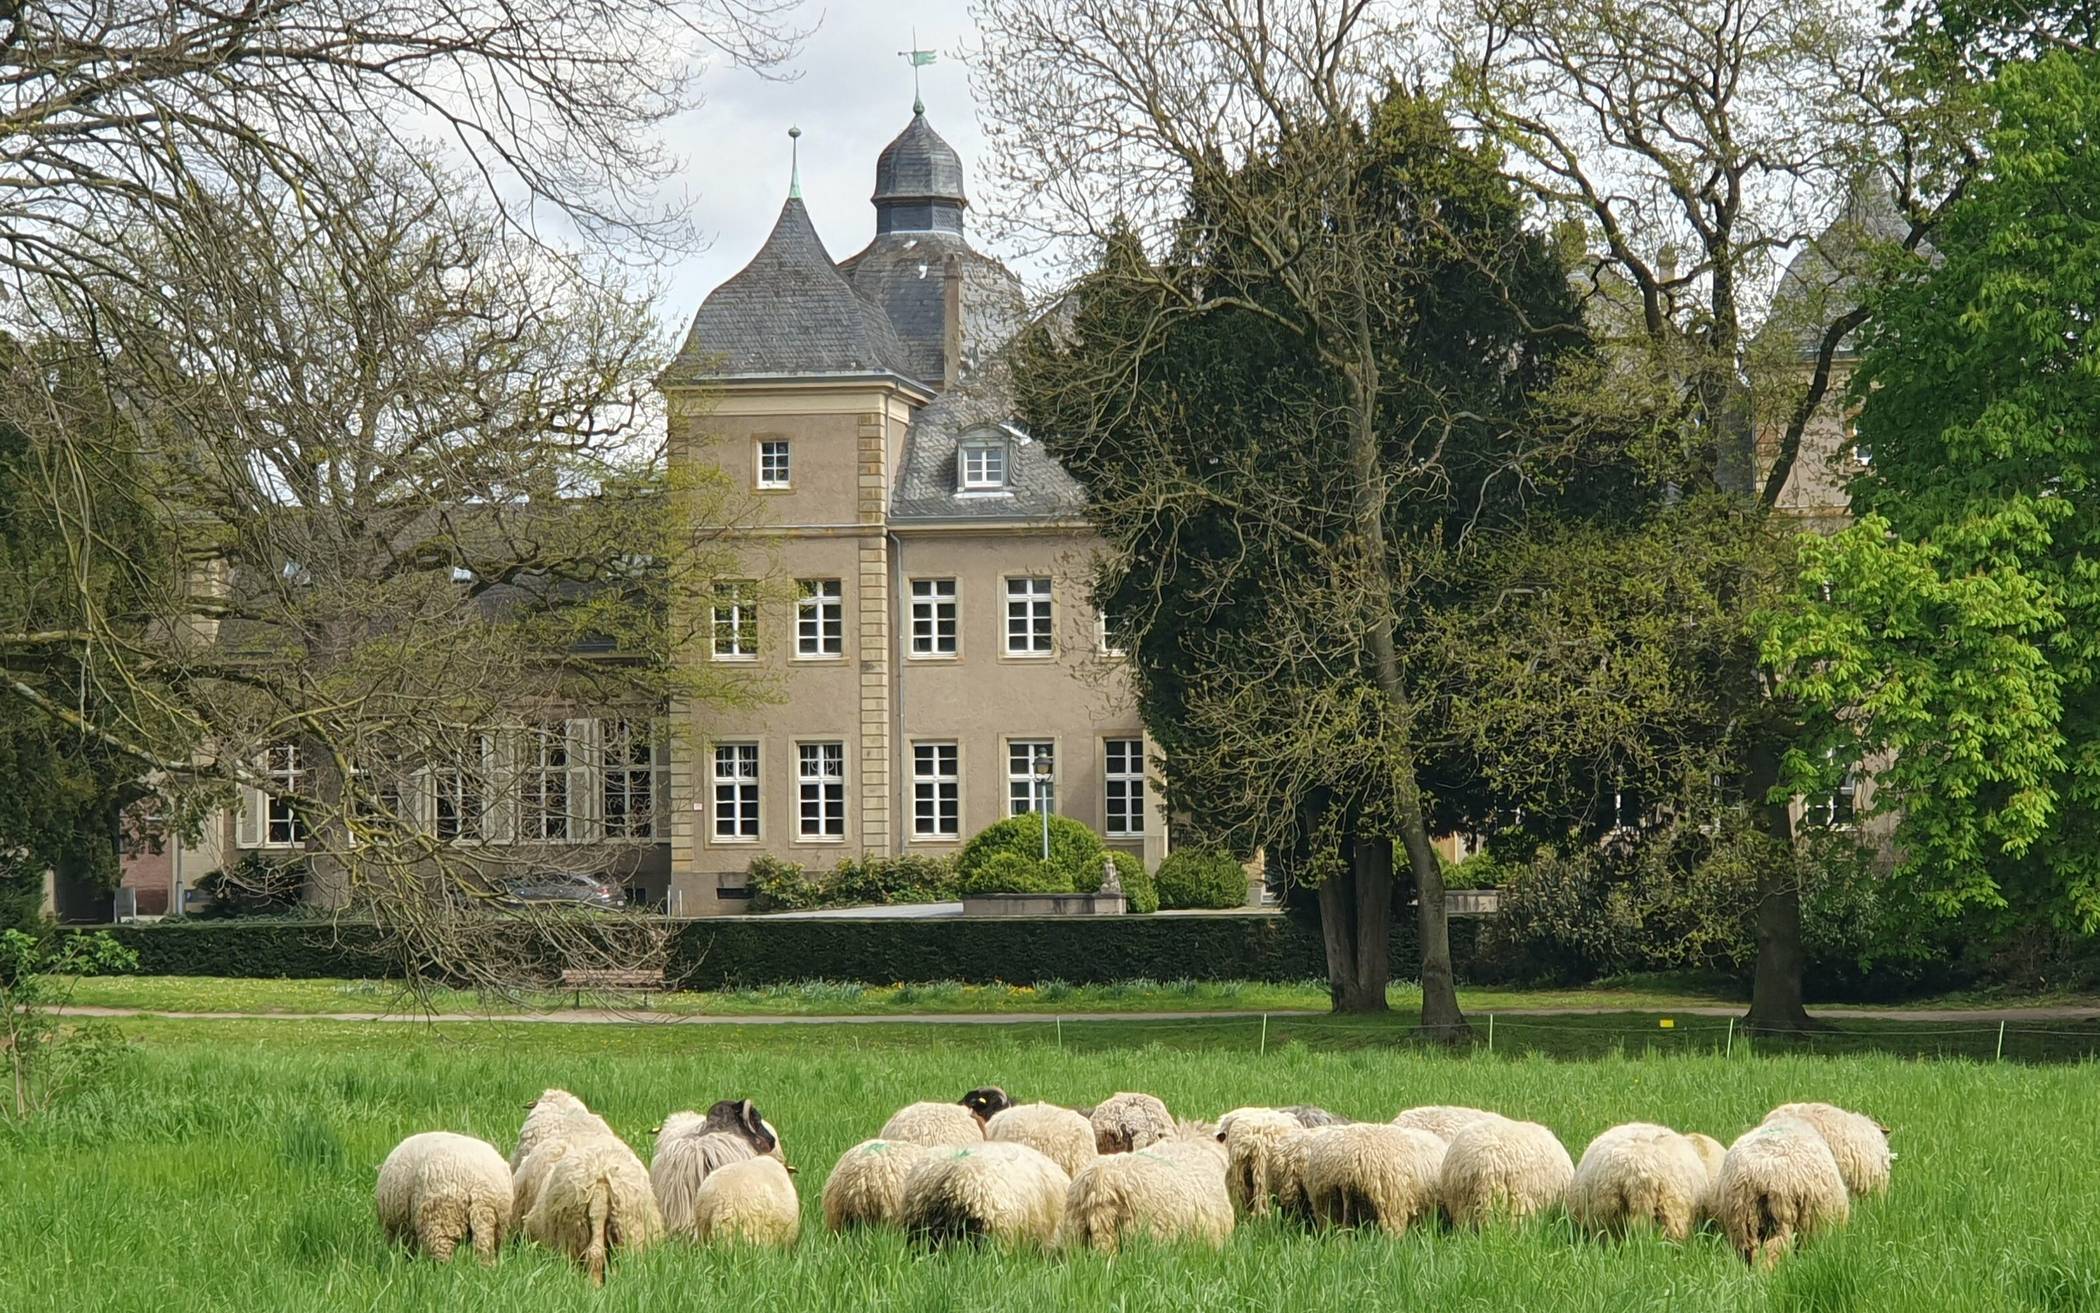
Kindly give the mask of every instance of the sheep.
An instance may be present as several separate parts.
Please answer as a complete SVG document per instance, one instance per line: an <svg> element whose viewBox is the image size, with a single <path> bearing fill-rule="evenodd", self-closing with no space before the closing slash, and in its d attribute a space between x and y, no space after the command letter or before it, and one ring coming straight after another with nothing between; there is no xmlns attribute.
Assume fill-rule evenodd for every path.
<svg viewBox="0 0 2100 1313"><path fill-rule="evenodd" d="M545 1169L537 1195L522 1223L526 1236L584 1264L593 1285L603 1285L611 1250L639 1252L662 1239L665 1227L644 1166L625 1144L609 1138L545 1145L533 1155L558 1155Z"/></svg>
<svg viewBox="0 0 2100 1313"><path fill-rule="evenodd" d="M1815 1128L1829 1146L1849 1193L1854 1197L1885 1195L1889 1189L1892 1159L1887 1140L1888 1128L1870 1117L1825 1103L1788 1103L1775 1108L1764 1119L1795 1118Z"/></svg>
<svg viewBox="0 0 2100 1313"><path fill-rule="evenodd" d="M1293 1105L1279 1110L1295 1118L1301 1127L1308 1129L1339 1125L1350 1124L1352 1119L1315 1106L1307 1105Z"/></svg>
<svg viewBox="0 0 2100 1313"><path fill-rule="evenodd" d="M1429 1105L1406 1109L1394 1117L1391 1124L1403 1127L1428 1131L1449 1143L1461 1130L1484 1121L1504 1120L1499 1114L1462 1106Z"/></svg>
<svg viewBox="0 0 2100 1313"><path fill-rule="evenodd" d="M1253 1107L1236 1109L1220 1117L1216 1134L1227 1150L1227 1182L1229 1198L1238 1212L1256 1216L1268 1214L1274 1191L1274 1165L1286 1142L1305 1133L1306 1128L1291 1114L1275 1109Z"/></svg>
<svg viewBox="0 0 2100 1313"><path fill-rule="evenodd" d="M711 1174L729 1164L763 1156L784 1161L777 1133L750 1100L724 1100L714 1103L705 1116L688 1110L671 1114L660 1127L649 1170L652 1188L669 1233L696 1238L695 1195Z"/></svg>
<svg viewBox="0 0 2100 1313"><path fill-rule="evenodd" d="M518 1140L509 1158L509 1170L515 1173L535 1150L552 1138L573 1138L594 1133L613 1138L614 1133L609 1125L574 1095L564 1090L549 1088L526 1106L527 1116L521 1128Z"/></svg>
<svg viewBox="0 0 2100 1313"><path fill-rule="evenodd" d="M912 1171L905 1184L902 1224L917 1243L938 1248L954 1242L991 1240L1002 1245L1054 1248L1059 1240L1070 1178L1050 1159L1024 1144L989 1141L979 1145L933 1152Z"/></svg>
<svg viewBox="0 0 2100 1313"><path fill-rule="evenodd" d="M1095 1157L1072 1177L1065 1202L1064 1243L1114 1254L1127 1237L1142 1231L1158 1239L1197 1240L1219 1249L1233 1230L1235 1213L1226 1188L1224 1151L1211 1128L1189 1123L1172 1137L1133 1152Z"/></svg>
<svg viewBox="0 0 2100 1313"><path fill-rule="evenodd" d="M759 1245L791 1246L800 1235L800 1208L789 1169L775 1157L762 1156L729 1163L711 1172L694 1192L691 1202L691 1235L700 1242L727 1240Z"/></svg>
<svg viewBox="0 0 2100 1313"><path fill-rule="evenodd" d="M1496 1215L1524 1218L1562 1202L1575 1170L1570 1156L1552 1131L1540 1124L1497 1117L1468 1126L1451 1138L1442 1168L1440 1192L1445 1211L1455 1224L1477 1227Z"/></svg>
<svg viewBox="0 0 2100 1313"><path fill-rule="evenodd" d="M1280 1137L1268 1159L1268 1176L1264 1189L1273 1196L1278 1214L1304 1224L1313 1222L1314 1216L1306 1180L1306 1170L1310 1149L1318 1139L1338 1131L1340 1127L1300 1128Z"/></svg>
<svg viewBox="0 0 2100 1313"><path fill-rule="evenodd" d="M499 1150L481 1139L448 1132L427 1132L406 1137L387 1157L379 1169L374 1202L382 1230L392 1242L409 1244L440 1262L449 1261L460 1242L471 1240L474 1252L483 1264L494 1264L510 1225L512 1184L509 1170Z"/></svg>
<svg viewBox="0 0 2100 1313"><path fill-rule="evenodd" d="M837 1233L856 1226L896 1225L901 1223L905 1182L912 1170L936 1151L912 1142L869 1139L854 1146L841 1155L822 1189L822 1207L827 1228Z"/></svg>
<svg viewBox="0 0 2100 1313"><path fill-rule="evenodd" d="M988 1086L974 1089L966 1093L959 1102L976 1116L980 1123L988 1123L993 1116L1014 1106L1014 1102L1001 1087Z"/></svg>
<svg viewBox="0 0 2100 1313"><path fill-rule="evenodd" d="M1070 1109L1046 1103L1033 1103L1008 1107L992 1115L985 1125L986 1140L1026 1144L1047 1156L1069 1175L1074 1175L1097 1155L1095 1133L1089 1120Z"/></svg>
<svg viewBox="0 0 2100 1313"><path fill-rule="evenodd" d="M1827 1142L1811 1123L1795 1118L1773 1118L1743 1134L1728 1148L1714 1192L1712 1214L1744 1261L1770 1266L1799 1239L1848 1221L1851 1205L1844 1178Z"/></svg>
<svg viewBox="0 0 2100 1313"><path fill-rule="evenodd" d="M1118 1092L1095 1106L1090 1115L1098 1152L1102 1154L1130 1152L1172 1135L1175 1127L1174 1119L1164 1103L1151 1094Z"/></svg>
<svg viewBox="0 0 2100 1313"><path fill-rule="evenodd" d="M1324 1226L1375 1225L1387 1235L1400 1235L1415 1221L1434 1215L1437 1206L1439 1175L1447 1152L1443 1140L1420 1129L1373 1124L1349 1124L1311 1133L1305 1147L1303 1186L1312 1216Z"/></svg>
<svg viewBox="0 0 2100 1313"><path fill-rule="evenodd" d="M985 1139L985 1120L973 1109L961 1103L916 1102L894 1113L879 1132L878 1138L891 1141L904 1141L932 1147L961 1147L978 1144Z"/></svg>
<svg viewBox="0 0 2100 1313"><path fill-rule="evenodd" d="M1596 1235L1621 1235L1637 1227L1653 1224L1670 1240L1685 1242L1707 1208L1714 1179L1701 1143L1664 1126L1634 1122L1605 1130L1590 1143L1576 1168L1567 1192L1568 1213L1576 1225ZM1718 1149L1718 1143L1703 1135L1697 1138Z"/></svg>

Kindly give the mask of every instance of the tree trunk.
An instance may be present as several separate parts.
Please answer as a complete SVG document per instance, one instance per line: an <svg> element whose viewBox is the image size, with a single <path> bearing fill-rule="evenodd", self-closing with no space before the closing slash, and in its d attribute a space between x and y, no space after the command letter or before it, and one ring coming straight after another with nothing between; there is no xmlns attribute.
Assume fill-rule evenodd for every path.
<svg viewBox="0 0 2100 1313"><path fill-rule="evenodd" d="M1390 979L1390 946L1393 868L1391 843L1387 840L1363 837L1354 841L1352 858L1355 920L1355 978L1348 1012L1382 1012L1388 1010L1387 991Z"/></svg>
<svg viewBox="0 0 2100 1313"><path fill-rule="evenodd" d="M1367 961L1360 949L1366 938L1362 918L1366 898L1360 893L1363 840L1352 845L1350 869L1333 875L1317 888L1323 942L1328 966L1331 1008L1338 1013L1368 1013L1386 1010L1384 945ZM1375 968L1377 979L1374 991L1368 976Z"/></svg>
<svg viewBox="0 0 2100 1313"><path fill-rule="evenodd" d="M1752 1001L1744 1022L1755 1031L1803 1031L1821 1027L1806 1011L1803 984L1804 964L1799 877L1793 858L1792 822L1788 802L1769 800L1779 778L1779 744L1767 738L1752 749L1748 800L1775 849L1759 870L1756 916L1757 954L1752 983Z"/></svg>
<svg viewBox="0 0 2100 1313"><path fill-rule="evenodd" d="M1458 1004L1449 939L1449 921L1441 863L1418 822L1415 828L1420 846L1411 840L1408 846L1416 891L1418 936L1420 952L1421 1024L1426 1033L1453 1045L1470 1036L1470 1028Z"/></svg>

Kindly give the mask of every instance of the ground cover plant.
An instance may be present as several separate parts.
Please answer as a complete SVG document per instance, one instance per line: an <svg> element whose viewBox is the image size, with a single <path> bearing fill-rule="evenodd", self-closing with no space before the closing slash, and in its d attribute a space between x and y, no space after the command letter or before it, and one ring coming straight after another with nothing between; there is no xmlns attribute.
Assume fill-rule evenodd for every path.
<svg viewBox="0 0 2100 1313"><path fill-rule="evenodd" d="M1404 1046L1392 1022L1316 1017L1271 1025L1264 1047L1247 1024L1032 1024L1016 1028L420 1025L221 1021L124 1023L134 1046L112 1080L1 1139L0 1282L14 1307L104 1311L274 1308L284 1310L636 1310L669 1307L811 1310L1047 1308L2080 1309L2100 1302L2100 1130L2089 1116L2094 1067L1775 1054L1692 1046L1611 1052L1649 1018L1617 1017L1574 1062L1535 1052L1455 1057ZM548 1084L577 1090L637 1145L666 1112L732 1093L752 1096L780 1129L812 1223L820 1181L839 1153L913 1098L948 1098L989 1079L1024 1097L1086 1103L1114 1089L1150 1089L1184 1112L1213 1114L1237 1103L1311 1101L1366 1118L1428 1100L1478 1104L1545 1121L1575 1151L1606 1126L1641 1116L1731 1136L1779 1101L1818 1097L1869 1110L1895 1127L1895 1191L1767 1276L1748 1271L1716 1236L1677 1249L1649 1239L1618 1245L1576 1241L1562 1220L1478 1236L1425 1231L1394 1241L1355 1235L1298 1235L1265 1223L1244 1226L1222 1253L1142 1245L1115 1259L962 1253L922 1258L892 1235L833 1238L813 1228L795 1251L768 1254L669 1246L619 1266L601 1296L553 1254L514 1248L494 1270L409 1261L381 1241L369 1200L374 1167L404 1134L444 1126L510 1145L526 1101Z"/></svg>

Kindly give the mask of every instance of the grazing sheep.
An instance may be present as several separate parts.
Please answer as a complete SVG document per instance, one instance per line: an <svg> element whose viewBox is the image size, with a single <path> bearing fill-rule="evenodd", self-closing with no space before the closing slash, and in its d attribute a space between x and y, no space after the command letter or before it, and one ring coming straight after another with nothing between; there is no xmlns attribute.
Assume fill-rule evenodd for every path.
<svg viewBox="0 0 2100 1313"><path fill-rule="evenodd" d="M1094 1129L1089 1120L1070 1109L1046 1103L1033 1103L1008 1107L992 1115L984 1127L986 1140L1026 1144L1047 1156L1069 1175L1075 1174L1097 1155Z"/></svg>
<svg viewBox="0 0 2100 1313"><path fill-rule="evenodd" d="M1306 1180L1306 1173L1309 1151L1318 1139L1338 1131L1340 1127L1300 1128L1279 1138L1268 1160L1268 1176L1265 1188L1274 1198L1279 1215L1308 1225L1315 1220Z"/></svg>
<svg viewBox="0 0 2100 1313"><path fill-rule="evenodd" d="M987 1143L930 1154L906 1179L902 1226L920 1244L935 1248L959 1241L977 1242L988 1239L1003 1245L1053 1248L1058 1243L1070 1179L1055 1163L1029 1146L1007 1142Z"/></svg>
<svg viewBox="0 0 2100 1313"><path fill-rule="evenodd" d="M1064 1242L1113 1254L1129 1236L1142 1232L1163 1240L1198 1240L1221 1248L1234 1227L1234 1210L1226 1188L1224 1151L1210 1128L1190 1123L1178 1135L1133 1152L1096 1157L1073 1176L1065 1199Z"/></svg>
<svg viewBox="0 0 2100 1313"><path fill-rule="evenodd" d="M516 1172L535 1149L553 1138L573 1139L595 1133L608 1137L614 1137L611 1127L574 1095L564 1090L549 1088L527 1106L527 1115L509 1160L510 1171Z"/></svg>
<svg viewBox="0 0 2100 1313"><path fill-rule="evenodd" d="M1425 1130L1448 1142L1465 1129L1480 1122L1505 1120L1499 1114L1462 1106L1428 1105L1405 1110L1394 1117L1391 1124L1407 1128Z"/></svg>
<svg viewBox="0 0 2100 1313"><path fill-rule="evenodd" d="M1658 1124L1632 1123L1607 1129L1590 1143L1576 1168L1566 1196L1569 1215L1578 1226L1597 1235L1619 1235L1652 1224L1673 1242L1687 1240L1709 1201L1714 1179L1695 1139Z"/></svg>
<svg viewBox="0 0 2100 1313"><path fill-rule="evenodd" d="M749 1099L716 1101L704 1117L694 1111L673 1112L661 1125L649 1169L652 1188L669 1233L697 1239L695 1209L697 1192L712 1173L730 1164L764 1156L782 1159L779 1137Z"/></svg>
<svg viewBox="0 0 2100 1313"><path fill-rule="evenodd" d="M988 1086L970 1090L958 1102L973 1113L981 1123L988 1123L993 1116L1014 1106L1014 1102L1001 1087Z"/></svg>
<svg viewBox="0 0 2100 1313"><path fill-rule="evenodd" d="M1811 1123L1795 1118L1774 1118L1743 1134L1727 1151L1713 1197L1712 1213L1736 1250L1746 1261L1772 1265L1795 1241L1849 1220L1850 1204L1845 1181L1827 1142Z"/></svg>
<svg viewBox="0 0 2100 1313"><path fill-rule="evenodd" d="M883 1226L901 1223L905 1183L912 1170L936 1151L912 1142L871 1139L857 1144L842 1154L823 1187L821 1199L826 1226L833 1231L842 1231L855 1226Z"/></svg>
<svg viewBox="0 0 2100 1313"><path fill-rule="evenodd" d="M614 1250L639 1252L661 1239L665 1228L645 1167L626 1145L616 1140L596 1139L578 1143L546 1145L533 1156L552 1153L560 1155L545 1169L537 1196L522 1222L527 1237L583 1263L594 1285L603 1285L610 1255Z"/></svg>
<svg viewBox="0 0 2100 1313"><path fill-rule="evenodd" d="M1293 1105L1279 1110L1297 1120L1301 1127L1311 1129L1352 1123L1352 1119L1315 1106L1307 1105Z"/></svg>
<svg viewBox="0 0 2100 1313"><path fill-rule="evenodd" d="M880 1131L878 1139L909 1142L931 1147L963 1147L980 1143L985 1139L984 1122L970 1109L959 1103L918 1102L907 1106L892 1115Z"/></svg>
<svg viewBox="0 0 2100 1313"><path fill-rule="evenodd" d="M1456 1225L1479 1226L1495 1216L1523 1218L1562 1203L1575 1170L1569 1154L1551 1130L1540 1124L1497 1117L1469 1125L1450 1140L1442 1168L1441 1195L1445 1211Z"/></svg>
<svg viewBox="0 0 2100 1313"><path fill-rule="evenodd" d="M1090 1115L1098 1152L1102 1154L1130 1152L1174 1135L1175 1121L1164 1103L1151 1094L1118 1092L1095 1106Z"/></svg>
<svg viewBox="0 0 2100 1313"><path fill-rule="evenodd" d="M1889 1129L1871 1117L1825 1103L1788 1103L1775 1108L1764 1119L1795 1118L1812 1126L1828 1144L1851 1196L1884 1195L1889 1190L1892 1159L1887 1138Z"/></svg>
<svg viewBox="0 0 2100 1313"><path fill-rule="evenodd" d="M379 1170L375 1192L378 1220L389 1240L410 1245L440 1262L449 1261L460 1242L471 1240L474 1252L484 1264L494 1263L510 1226L512 1185L509 1170L500 1152L481 1139L448 1132L427 1132L408 1137L389 1154Z"/></svg>
<svg viewBox="0 0 2100 1313"><path fill-rule="evenodd" d="M1295 1117L1281 1110L1265 1108L1240 1108L1227 1113L1219 1119L1217 1136L1227 1149L1227 1193L1237 1212L1258 1216L1268 1214L1275 1189L1274 1180L1277 1161L1287 1141L1300 1137L1306 1130Z"/></svg>
<svg viewBox="0 0 2100 1313"><path fill-rule="evenodd" d="M1440 1173L1446 1154L1445 1142L1424 1130L1376 1124L1350 1124L1310 1133L1305 1152L1303 1187L1313 1217L1324 1226L1375 1225L1387 1235L1400 1235L1415 1221L1435 1215Z"/></svg>
<svg viewBox="0 0 2100 1313"><path fill-rule="evenodd" d="M729 1241L772 1246L791 1246L800 1235L800 1208L788 1168L774 1157L756 1157L726 1164L709 1174L694 1193L691 1203L691 1234L700 1242Z"/></svg>

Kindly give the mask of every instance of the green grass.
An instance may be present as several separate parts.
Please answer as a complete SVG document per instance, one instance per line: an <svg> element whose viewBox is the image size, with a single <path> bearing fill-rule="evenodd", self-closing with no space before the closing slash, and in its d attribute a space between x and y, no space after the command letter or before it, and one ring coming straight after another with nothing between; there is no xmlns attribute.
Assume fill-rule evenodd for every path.
<svg viewBox="0 0 2100 1313"><path fill-rule="evenodd" d="M1487 1310L1983 1310L2100 1308L2100 1130L2091 1114L2098 1067L1784 1054L1716 1056L1697 1034L1663 1032L1651 1018L1562 1019L1563 1053L1628 1045L1578 1062L1555 1057L1498 1026L1496 1055L1449 1056L1404 1046L1398 1023L1324 1018L1271 1023L1265 1053L1251 1028L1200 1022L961 1026L717 1027L203 1021L122 1023L135 1045L114 1080L29 1127L0 1133L0 1286L8 1308L118 1313L205 1310L766 1310ZM1027 1097L1084 1103L1118 1088L1152 1089L1184 1113L1210 1115L1236 1103L1312 1101L1365 1118L1428 1101L1474 1103L1545 1121L1575 1150L1608 1124L1645 1117L1730 1136L1780 1100L1820 1097L1868 1110L1898 1128L1895 1192L1767 1276L1749 1272L1710 1235L1685 1246L1581 1243L1557 1220L1479 1236L1422 1231L1399 1241L1243 1227L1223 1253L1143 1246L1117 1259L966 1253L920 1258L891 1236L830 1237L813 1228L791 1253L708 1252L676 1244L619 1267L601 1296L550 1254L518 1247L494 1270L407 1261L381 1243L369 1209L373 1167L402 1135L439 1126L475 1132L507 1148L527 1099L548 1084L578 1091L639 1146L663 1113L736 1093L756 1098L799 1166L808 1214L830 1162L904 1101L954 1095L989 1080Z"/></svg>

